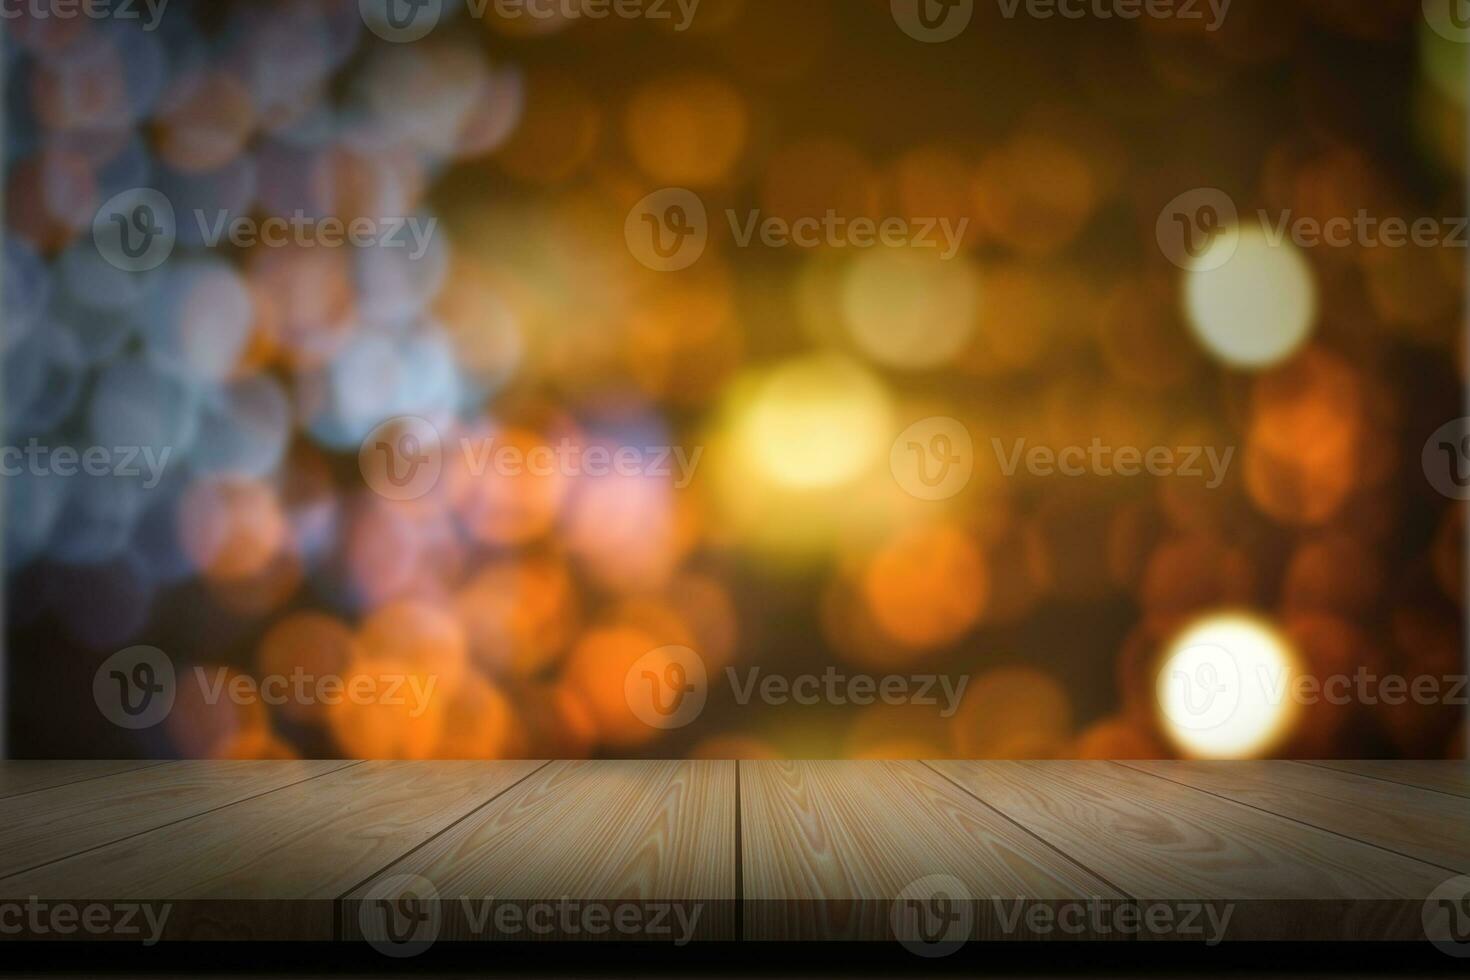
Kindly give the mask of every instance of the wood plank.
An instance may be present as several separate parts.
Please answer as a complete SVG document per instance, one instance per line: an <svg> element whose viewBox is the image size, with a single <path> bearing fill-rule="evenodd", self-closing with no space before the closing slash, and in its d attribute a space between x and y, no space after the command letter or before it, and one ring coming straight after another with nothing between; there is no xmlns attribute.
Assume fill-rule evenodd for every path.
<svg viewBox="0 0 1470 980"><path fill-rule="evenodd" d="M736 763L725 761L554 762L352 892L342 904L342 936L386 942L398 907L429 894L422 906L434 915L433 936L446 940L636 940L682 943L694 939L732 939L735 935L736 863Z"/></svg>
<svg viewBox="0 0 1470 980"><path fill-rule="evenodd" d="M124 897L170 906L164 940L249 939L320 941L334 938L335 899L545 764L537 762L474 762L372 762L348 767L28 872L0 879L0 895L79 901Z"/></svg>
<svg viewBox="0 0 1470 980"><path fill-rule="evenodd" d="M0 799L124 772L139 770L163 764L157 761L143 760L16 760L0 762Z"/></svg>
<svg viewBox="0 0 1470 980"><path fill-rule="evenodd" d="M1427 864L1111 763L1061 762L936 762L935 768L1084 864L1142 903L1175 911L1159 918L1167 928L1147 930L1142 939L1189 939L1177 929L1181 912L1203 902L1230 917L1224 938L1232 940L1422 939L1421 902L1451 874Z"/></svg>
<svg viewBox="0 0 1470 980"><path fill-rule="evenodd" d="M1470 797L1470 762L1457 760L1444 761L1428 760L1357 760L1353 761L1325 760L1313 760L1310 765L1342 771L1459 796Z"/></svg>
<svg viewBox="0 0 1470 980"><path fill-rule="evenodd" d="M1470 800L1348 773L1289 762L1251 761L1229 762L1139 762L1121 764L1390 850L1451 870L1470 873Z"/></svg>
<svg viewBox="0 0 1470 980"><path fill-rule="evenodd" d="M213 809L351 765L342 761L184 761L78 782L0 800L0 834L6 845L0 852L0 876L39 866Z"/></svg>
<svg viewBox="0 0 1470 980"><path fill-rule="evenodd" d="M931 885L949 878L949 901L967 903L969 918L952 919L955 930L931 933L956 942L978 937L1032 939L1030 906L1081 900L1115 905L1124 897L1097 877L1029 835L922 764L915 762L745 762L741 764L741 816L746 938L763 940L857 939L914 941L915 915L938 921L928 902L937 895Z"/></svg>

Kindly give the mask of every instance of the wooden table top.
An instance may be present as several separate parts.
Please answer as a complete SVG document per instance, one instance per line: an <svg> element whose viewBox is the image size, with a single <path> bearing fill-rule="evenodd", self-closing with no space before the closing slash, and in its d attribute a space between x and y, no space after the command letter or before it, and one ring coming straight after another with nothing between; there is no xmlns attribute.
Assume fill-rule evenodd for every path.
<svg viewBox="0 0 1470 980"><path fill-rule="evenodd" d="M1470 770L1459 762L823 762L644 761L266 762L0 762L0 939L139 940L260 939L374 942L396 950L432 940L897 940L925 954L965 941L1052 940L1231 942L1262 939L1423 941L1440 929L1470 950Z"/></svg>

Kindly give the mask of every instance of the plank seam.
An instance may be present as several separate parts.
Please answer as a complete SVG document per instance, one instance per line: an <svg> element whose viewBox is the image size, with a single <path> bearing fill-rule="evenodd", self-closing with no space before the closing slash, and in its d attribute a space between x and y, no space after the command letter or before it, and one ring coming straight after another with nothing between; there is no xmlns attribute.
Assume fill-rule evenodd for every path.
<svg viewBox="0 0 1470 980"><path fill-rule="evenodd" d="M925 766L975 800L995 813L1033 839L1104 884L1128 901L1137 903L1139 899L1087 865L1067 853L994 805L982 798L967 787L935 767L928 760L918 760L921 766Z"/></svg>
<svg viewBox="0 0 1470 980"><path fill-rule="evenodd" d="M1346 769L1341 769L1308 760L1289 760L1292 764L1307 766L1340 775L1346 775L1375 780L1393 785L1403 786L1428 792L1436 793L1458 799L1470 799L1470 792L1462 793L1453 792L1434 788L1361 771Z"/></svg>
<svg viewBox="0 0 1470 980"><path fill-rule="evenodd" d="M334 933L340 938L342 934L343 904L347 897L414 853L436 840L445 833L469 818L550 765L553 760L546 760L519 778L422 841L391 860L377 870L349 888L333 900Z"/></svg>
<svg viewBox="0 0 1470 980"><path fill-rule="evenodd" d="M8 800L74 785L84 782L137 773L141 771L167 765L176 760L139 760L139 765L133 768L126 769L84 777L51 785L4 795L0 795L0 800ZM7 760L11 762L31 760Z"/></svg>
<svg viewBox="0 0 1470 980"><path fill-rule="evenodd" d="M22 875L59 862L68 860L195 819L252 800L361 764L357 762L351 762L257 793L194 813L72 853L0 876L0 886L11 877Z"/></svg>
<svg viewBox="0 0 1470 980"><path fill-rule="evenodd" d="M741 778L740 759L735 761L735 796L734 800L735 814L735 942L743 942L745 937L744 928L743 852L743 826L741 816Z"/></svg>
<svg viewBox="0 0 1470 980"><path fill-rule="evenodd" d="M1417 863L1447 871L1453 874L1463 874L1461 869L1440 864L1407 854L1388 847L1355 837L1343 832L1319 826L1310 822L1189 784L1178 781L1145 769L1141 769L1113 760L1111 764L1158 779L1183 788L1191 790L1325 833L1398 856Z"/></svg>

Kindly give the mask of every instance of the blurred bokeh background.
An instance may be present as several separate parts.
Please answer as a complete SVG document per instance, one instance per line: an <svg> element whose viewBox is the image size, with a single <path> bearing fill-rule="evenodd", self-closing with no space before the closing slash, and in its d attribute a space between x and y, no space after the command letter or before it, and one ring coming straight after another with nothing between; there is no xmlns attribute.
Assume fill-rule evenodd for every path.
<svg viewBox="0 0 1470 980"><path fill-rule="evenodd" d="M1466 45L1433 28L1418 0L1235 0L1224 20L1005 17L1003 4L980 0L962 37L932 45L906 35L885 0L702 0L687 26L650 17L508 16L451 2L426 38L394 44L366 26L358 0L172 1L152 32L124 19L12 19L5 26L4 444L170 448L162 480L24 472L4 477L9 749L14 756L357 757L1168 757L1202 751L1160 705L1159 672L1185 637L1247 623L1251 655L1300 675L1464 676L1464 505L1435 491L1420 457L1426 438L1464 412L1464 248L1272 244L1254 216L1465 216ZM364 438L403 414L429 420L445 437L519 446L677 447L700 458L693 478L476 473L452 452L433 491L403 502L374 493L358 464ZM1393 704L1359 697L1250 715L1234 755L1461 757L1466 710L1451 699ZM920 706L737 703L727 669L788 677L827 671L969 678L958 712ZM191 680L195 666L215 676L406 674L437 678L436 695L421 714L393 706L211 702ZM277 216L438 219L427 250L208 244L189 215L196 209L254 220ZM965 220L961 249L741 246L725 212L788 219L826 216ZM1210 447L1235 453L1220 485L1190 477L1006 474L993 446ZM141 643L166 651L181 679L168 719L138 732L111 725L93 702L93 675L111 654ZM177 248L156 270L124 273L103 259L92 235L100 206L140 186L164 193L179 215ZM708 249L689 269L662 273L638 261L624 236L631 208L669 186L694 191L710 213ZM711 678L704 712L676 731L645 725L624 697L629 667L665 644L697 650ZM1171 202L1197 188L1218 188L1239 208L1238 254L1219 270L1199 273L1172 262L1158 229ZM956 419L973 438L973 476L954 496L924 500L895 476L895 439L931 418Z"/></svg>

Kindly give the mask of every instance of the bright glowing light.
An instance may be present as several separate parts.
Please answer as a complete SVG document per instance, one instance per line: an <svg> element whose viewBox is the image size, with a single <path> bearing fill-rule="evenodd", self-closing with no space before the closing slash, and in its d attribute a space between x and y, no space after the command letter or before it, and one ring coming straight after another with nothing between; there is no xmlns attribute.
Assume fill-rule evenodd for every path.
<svg viewBox="0 0 1470 980"><path fill-rule="evenodd" d="M838 356L821 355L788 362L774 369L758 384L748 408L737 421L737 437L742 453L772 482L791 489L817 489L837 487L857 479L886 451L892 422L890 401L881 383L859 365Z"/></svg>
<svg viewBox="0 0 1470 980"><path fill-rule="evenodd" d="M975 327L979 297L976 276L968 262L931 253L895 249L870 252L850 267L843 290L843 313L853 339L862 352L882 365L903 369L928 369L947 363L963 348Z"/></svg>
<svg viewBox="0 0 1470 980"><path fill-rule="evenodd" d="M1270 625L1245 615L1219 615L1200 621L1180 634L1172 643L1157 677L1157 693L1163 730L1173 744L1189 757L1223 759L1261 757L1277 747L1290 731L1297 714L1291 696L1298 658L1286 640Z"/></svg>
<svg viewBox="0 0 1470 980"><path fill-rule="evenodd" d="M1295 245L1284 239L1274 244L1260 228L1242 227L1236 244L1234 236L1218 235L1209 250L1236 248L1235 254L1222 262L1207 252L1197 266L1204 271L1186 273L1185 308L1193 332L1208 351L1228 365L1254 369L1268 368L1289 358L1307 341L1319 313L1316 289L1311 268Z"/></svg>

